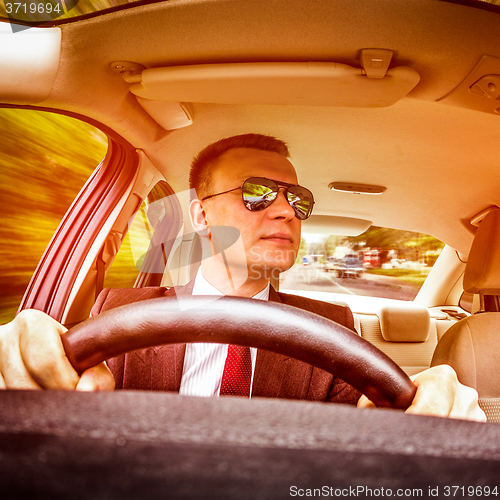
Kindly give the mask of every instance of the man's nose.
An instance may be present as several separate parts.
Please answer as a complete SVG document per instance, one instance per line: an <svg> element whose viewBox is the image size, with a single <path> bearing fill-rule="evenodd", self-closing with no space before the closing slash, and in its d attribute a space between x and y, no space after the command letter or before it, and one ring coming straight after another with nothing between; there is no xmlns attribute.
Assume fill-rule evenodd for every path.
<svg viewBox="0 0 500 500"><path fill-rule="evenodd" d="M286 199L286 188L282 186L278 187L278 192L276 200L269 206L269 213L272 218L283 218L289 220L294 218L295 214L293 209Z"/></svg>

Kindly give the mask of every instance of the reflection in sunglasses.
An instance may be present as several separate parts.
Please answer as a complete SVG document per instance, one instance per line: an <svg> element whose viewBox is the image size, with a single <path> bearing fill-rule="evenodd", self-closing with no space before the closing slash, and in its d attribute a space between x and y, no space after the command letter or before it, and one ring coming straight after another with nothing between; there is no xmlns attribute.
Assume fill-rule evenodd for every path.
<svg viewBox="0 0 500 500"><path fill-rule="evenodd" d="M307 219L311 213L314 202L313 194L307 189L301 186L278 182L264 178L250 178L245 181L242 187L242 196L246 208L252 211L257 211L265 209L276 200L280 187L286 187L285 194L289 204L294 210L296 216L301 220Z"/></svg>

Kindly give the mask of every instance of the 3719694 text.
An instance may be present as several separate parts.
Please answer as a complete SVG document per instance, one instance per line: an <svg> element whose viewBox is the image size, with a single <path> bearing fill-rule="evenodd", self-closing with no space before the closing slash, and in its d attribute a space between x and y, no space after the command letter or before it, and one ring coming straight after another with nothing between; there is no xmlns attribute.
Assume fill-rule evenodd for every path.
<svg viewBox="0 0 500 500"><path fill-rule="evenodd" d="M320 488L302 488L295 486L290 486L290 497L361 497L365 498L374 497L389 497L424 498L441 497L459 498L498 497L499 493L498 486L490 486L486 485L476 486L452 486L429 486L426 488L388 488L382 487L376 488L372 488L365 486L354 486L338 488L330 486L324 486Z"/></svg>
<svg viewBox="0 0 500 500"><path fill-rule="evenodd" d="M34 13L43 14L51 14L55 13L59 14L63 14L64 10L61 3L59 2L40 1L36 2L31 1L25 1L21 2L9 2L5 3L6 14L36 14Z"/></svg>

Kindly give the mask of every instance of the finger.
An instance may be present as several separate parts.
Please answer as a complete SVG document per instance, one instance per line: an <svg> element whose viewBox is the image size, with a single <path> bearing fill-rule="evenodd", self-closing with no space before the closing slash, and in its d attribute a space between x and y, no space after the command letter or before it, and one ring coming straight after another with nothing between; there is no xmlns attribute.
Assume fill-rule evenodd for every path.
<svg viewBox="0 0 500 500"><path fill-rule="evenodd" d="M360 408L376 408L376 405L364 395L363 394L359 400L358 399L357 407Z"/></svg>
<svg viewBox="0 0 500 500"><path fill-rule="evenodd" d="M32 378L42 387L46 389L61 389L74 390L79 380L79 376L67 359L61 340L61 336L67 329L47 315L37 310L23 311L27 313L20 318L21 326L20 349L25 366Z"/></svg>
<svg viewBox="0 0 500 500"><path fill-rule="evenodd" d="M450 418L467 419L482 422L486 422L487 418L483 410L478 406L478 394L476 390L458 383L457 393L455 399L453 407L449 415Z"/></svg>
<svg viewBox="0 0 500 500"><path fill-rule="evenodd" d="M96 366L85 371L82 375L76 387L76 391L101 391L114 390L115 386L115 382L112 374L106 364L104 362Z"/></svg>
<svg viewBox="0 0 500 500"><path fill-rule="evenodd" d="M455 396L455 392L458 381L456 374L452 368L445 365L434 367L411 377L410 377L417 387L416 393L411 405L406 411L406 413L448 417L453 407Z"/></svg>
<svg viewBox="0 0 500 500"><path fill-rule="evenodd" d="M0 390L5 390L7 388L3 377L0 372Z"/></svg>
<svg viewBox="0 0 500 500"><path fill-rule="evenodd" d="M20 352L18 327L14 321L2 327L1 336L0 359L0 372L2 376L2 386L6 389L41 389L40 385L33 379L27 370Z"/></svg>
<svg viewBox="0 0 500 500"><path fill-rule="evenodd" d="M27 370L25 366L19 351L11 351L8 358L2 361L2 368L3 382L6 389L17 389L21 390L26 389L43 389L32 377Z"/></svg>

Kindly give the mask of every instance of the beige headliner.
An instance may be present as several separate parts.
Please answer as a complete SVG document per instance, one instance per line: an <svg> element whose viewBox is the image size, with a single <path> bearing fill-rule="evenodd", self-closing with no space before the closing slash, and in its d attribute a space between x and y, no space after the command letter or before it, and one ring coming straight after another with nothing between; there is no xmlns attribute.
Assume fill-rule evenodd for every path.
<svg viewBox="0 0 500 500"><path fill-rule="evenodd" d="M175 1L133 8L63 25L61 62L51 95L42 105L66 109L87 115L108 125L149 156L176 190L187 189L187 172L191 158L201 147L224 136L252 131L276 135L288 142L301 182L314 191L317 201L314 213L356 217L371 220L376 225L415 230L434 235L466 255L472 238L471 218L486 207L500 203L499 147L500 141L500 116L436 103L463 80L484 54L500 57L500 14L431 0L345 0L339 1L270 0ZM321 107L194 104L194 125L174 132L165 132L147 115L128 91L129 85L108 67L111 62L121 60L136 62L148 67L205 63L271 61L333 61L358 66L359 50L365 48L385 48L395 51L392 66L406 65L418 71L422 80L408 96L389 108L373 109ZM387 191L378 197L331 192L327 187L332 180L387 186Z"/></svg>

